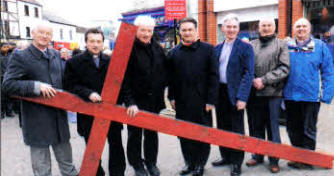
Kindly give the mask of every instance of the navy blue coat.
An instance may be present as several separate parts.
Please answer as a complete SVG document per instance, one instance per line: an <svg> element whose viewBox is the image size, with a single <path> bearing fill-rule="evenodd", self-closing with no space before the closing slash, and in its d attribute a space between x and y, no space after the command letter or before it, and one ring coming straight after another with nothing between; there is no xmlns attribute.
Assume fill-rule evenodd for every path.
<svg viewBox="0 0 334 176"><path fill-rule="evenodd" d="M3 90L6 94L32 97L40 95L35 90L35 82L37 81L49 84L58 89L62 89L62 77L60 55L54 51L56 50L48 50L49 58L45 57L41 51L32 45L30 45L27 49L13 53L4 77ZM65 111L58 109L42 105L24 101L23 100L21 105L22 121L22 126L24 142L28 145L39 147L45 147L51 145L69 141L70 135L67 117Z"/></svg>
<svg viewBox="0 0 334 176"><path fill-rule="evenodd" d="M230 101L235 106L238 99L242 101L247 102L250 92L252 86L252 82L254 78L254 53L253 49L251 45L244 42L237 38L234 43L232 49L227 67L226 75L227 81L228 92ZM218 61L221 54L224 42L215 47Z"/></svg>

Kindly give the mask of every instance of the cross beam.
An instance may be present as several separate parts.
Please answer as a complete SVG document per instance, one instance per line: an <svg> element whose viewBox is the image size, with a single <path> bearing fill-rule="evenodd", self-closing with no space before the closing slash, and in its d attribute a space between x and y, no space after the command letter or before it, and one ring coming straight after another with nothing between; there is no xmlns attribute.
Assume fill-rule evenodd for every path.
<svg viewBox="0 0 334 176"><path fill-rule="evenodd" d="M123 23L121 26L115 49L110 63L102 94L103 102L99 104L86 102L74 95L66 92L58 92L56 96L52 99L19 97L18 98L28 101L93 116L96 117L94 121L84 158L80 172L80 176L90 176L96 174L99 161L101 157L110 123L110 121L114 121L143 128L181 137L230 148L289 160L326 168L332 168L333 164L334 156L332 155L294 147L284 144L280 144L234 133L207 127L185 121L177 120L157 115L152 113L141 111L133 118L128 116L124 107L116 105L116 102L131 51L136 31L136 27Z"/></svg>

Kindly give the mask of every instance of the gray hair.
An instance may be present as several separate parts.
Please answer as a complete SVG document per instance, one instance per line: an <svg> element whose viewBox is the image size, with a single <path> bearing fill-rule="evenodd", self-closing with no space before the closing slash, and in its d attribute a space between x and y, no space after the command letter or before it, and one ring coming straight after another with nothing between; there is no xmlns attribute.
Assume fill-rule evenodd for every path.
<svg viewBox="0 0 334 176"><path fill-rule="evenodd" d="M224 17L222 21L222 25L224 26L224 24L228 21L234 20L237 21L238 25L239 24L239 20L237 15L232 13L231 13L229 14L228 14Z"/></svg>
<svg viewBox="0 0 334 176"><path fill-rule="evenodd" d="M35 31L40 27L47 27L51 29L53 31L52 27L50 22L46 20L41 20L33 24L32 29L34 31Z"/></svg>
<svg viewBox="0 0 334 176"><path fill-rule="evenodd" d="M148 26L153 26L154 28L155 24L155 20L150 16L146 15L139 15L141 16L137 16L134 22L134 25L139 26L139 25Z"/></svg>

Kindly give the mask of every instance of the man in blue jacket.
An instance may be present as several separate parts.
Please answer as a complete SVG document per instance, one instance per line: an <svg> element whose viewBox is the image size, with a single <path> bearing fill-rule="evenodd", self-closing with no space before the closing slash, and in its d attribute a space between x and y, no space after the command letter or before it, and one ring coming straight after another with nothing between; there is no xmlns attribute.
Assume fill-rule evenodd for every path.
<svg viewBox="0 0 334 176"><path fill-rule="evenodd" d="M219 96L217 110L217 128L225 130L235 132L240 134L244 134L244 111L250 92L254 75L254 53L251 45L244 42L237 38L239 31L239 22L238 17L233 14L229 14L224 19L222 23L222 30L225 36L225 40L215 48L217 54L217 58L219 58L219 71L220 77ZM244 157L244 152L223 147L219 147L222 159L212 163L213 166L221 166L231 164L231 176L239 176L241 173L241 167Z"/></svg>
<svg viewBox="0 0 334 176"><path fill-rule="evenodd" d="M334 76L333 59L325 43L317 39L310 37L311 25L307 19L303 18L296 21L293 28L296 38L291 40L288 44L288 46L290 53L290 63L291 67L288 81L284 90L284 97L288 115L287 120L287 130L292 145L298 147L315 150L316 144L316 125L321 102L330 104L334 94ZM295 162L288 162L288 166L295 168L312 168L312 166Z"/></svg>

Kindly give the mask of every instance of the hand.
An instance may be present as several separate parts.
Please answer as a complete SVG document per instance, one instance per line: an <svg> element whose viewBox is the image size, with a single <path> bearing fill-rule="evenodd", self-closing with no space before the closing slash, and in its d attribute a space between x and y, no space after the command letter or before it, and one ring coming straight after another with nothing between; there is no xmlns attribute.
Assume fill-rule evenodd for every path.
<svg viewBox="0 0 334 176"><path fill-rule="evenodd" d="M134 117L139 111L137 106L136 105L132 105L127 108L127 113L130 117Z"/></svg>
<svg viewBox="0 0 334 176"><path fill-rule="evenodd" d="M262 90L264 87L264 85L261 78L257 78L253 80L253 86L258 90Z"/></svg>
<svg viewBox="0 0 334 176"><path fill-rule="evenodd" d="M208 112L215 108L215 106L214 105L206 104L206 111Z"/></svg>
<svg viewBox="0 0 334 176"><path fill-rule="evenodd" d="M41 93L44 98L51 98L55 96L57 92L51 85L43 83L40 84L40 89Z"/></svg>
<svg viewBox="0 0 334 176"><path fill-rule="evenodd" d="M244 101L237 100L236 106L237 108L237 110L241 110L245 109L246 105L246 102L242 102Z"/></svg>
<svg viewBox="0 0 334 176"><path fill-rule="evenodd" d="M100 95L98 93L94 92L89 95L89 99L94 103L97 103L102 101L102 99Z"/></svg>
<svg viewBox="0 0 334 176"><path fill-rule="evenodd" d="M172 109L176 110L175 109L175 100L171 100L170 102Z"/></svg>

